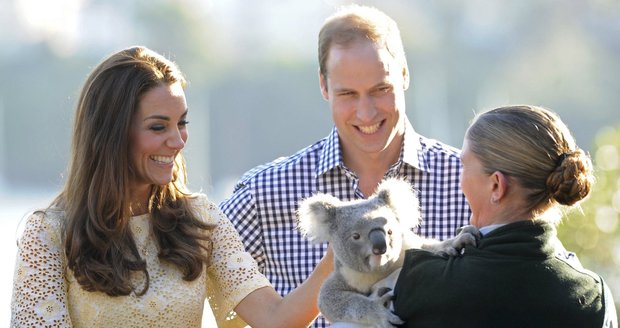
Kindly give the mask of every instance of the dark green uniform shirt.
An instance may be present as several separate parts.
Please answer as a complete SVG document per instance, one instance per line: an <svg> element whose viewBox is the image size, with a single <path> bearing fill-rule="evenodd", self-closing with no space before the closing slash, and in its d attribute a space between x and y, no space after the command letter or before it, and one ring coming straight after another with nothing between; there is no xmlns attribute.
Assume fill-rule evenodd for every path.
<svg viewBox="0 0 620 328"><path fill-rule="evenodd" d="M462 256L445 258L422 250L408 250L404 265L395 287L395 313L407 322L406 327L452 328L463 327L546 327L602 327L605 314L605 297L611 297L603 293L603 281L598 275L583 268L574 255L566 251L557 237L555 228L550 224L540 221L522 221L499 227L483 237L478 248L466 246Z"/></svg>

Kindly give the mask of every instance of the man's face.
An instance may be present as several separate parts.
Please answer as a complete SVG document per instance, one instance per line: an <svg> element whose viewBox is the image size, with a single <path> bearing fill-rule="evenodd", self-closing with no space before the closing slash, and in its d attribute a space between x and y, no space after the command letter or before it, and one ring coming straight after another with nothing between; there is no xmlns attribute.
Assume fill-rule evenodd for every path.
<svg viewBox="0 0 620 328"><path fill-rule="evenodd" d="M338 130L344 159L358 161L383 155L390 149L389 154L399 153L405 126L405 105L404 92L407 88L408 78L406 68L391 56L387 50L370 41L363 40L344 46L335 44L331 46L326 64L327 76L320 75L321 90L325 99L329 101L334 122Z"/></svg>

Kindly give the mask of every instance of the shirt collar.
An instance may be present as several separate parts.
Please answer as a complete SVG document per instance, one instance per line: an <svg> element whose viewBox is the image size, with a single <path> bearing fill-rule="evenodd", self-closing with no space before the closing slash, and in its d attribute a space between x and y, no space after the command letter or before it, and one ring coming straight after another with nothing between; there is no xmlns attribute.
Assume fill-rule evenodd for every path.
<svg viewBox="0 0 620 328"><path fill-rule="evenodd" d="M421 141L421 137L413 128L408 119L405 119L405 126L404 141L401 150L399 162L404 163L422 171L429 171L428 163L424 155L423 146ZM325 145L322 150L316 170L316 175L320 176L333 169L339 166L344 167L337 128L333 127L332 131L325 139Z"/></svg>
<svg viewBox="0 0 620 328"><path fill-rule="evenodd" d="M319 157L319 161L316 170L316 175L320 176L338 166L343 166L342 157L340 149L338 132L336 127L334 126L331 132L325 139L325 144Z"/></svg>
<svg viewBox="0 0 620 328"><path fill-rule="evenodd" d="M402 162L422 171L429 171L429 166L424 151L422 141L421 143L422 138L414 129L408 119L405 123L404 143L401 152L401 158Z"/></svg>
<svg viewBox="0 0 620 328"><path fill-rule="evenodd" d="M500 227L506 225L504 224L490 224L492 225L485 226L480 228L479 231L483 236Z"/></svg>

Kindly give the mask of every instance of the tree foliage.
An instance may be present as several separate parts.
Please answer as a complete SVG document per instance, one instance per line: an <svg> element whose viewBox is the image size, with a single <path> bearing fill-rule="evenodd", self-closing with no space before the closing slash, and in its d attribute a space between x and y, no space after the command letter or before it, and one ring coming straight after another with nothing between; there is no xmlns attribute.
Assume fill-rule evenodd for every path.
<svg viewBox="0 0 620 328"><path fill-rule="evenodd" d="M585 267L597 272L605 279L610 286L615 297L616 307L620 309L620 176L620 124L615 127L603 128L597 135L592 156L595 168L596 182L591 194L581 205L581 210L575 210L568 213L559 227L559 235L567 249L576 253Z"/></svg>

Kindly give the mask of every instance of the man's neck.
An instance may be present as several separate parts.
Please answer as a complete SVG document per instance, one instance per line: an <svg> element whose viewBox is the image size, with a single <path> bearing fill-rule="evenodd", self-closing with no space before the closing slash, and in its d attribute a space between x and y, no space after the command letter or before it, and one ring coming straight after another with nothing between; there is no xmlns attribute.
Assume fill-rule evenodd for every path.
<svg viewBox="0 0 620 328"><path fill-rule="evenodd" d="M395 145L391 145L382 152L370 154L368 153L363 153L353 154L343 151L343 160L345 165L356 174L359 180L359 189L361 190L365 197L372 195L378 185L382 180L389 169L393 165L399 160L402 142L400 142Z"/></svg>

